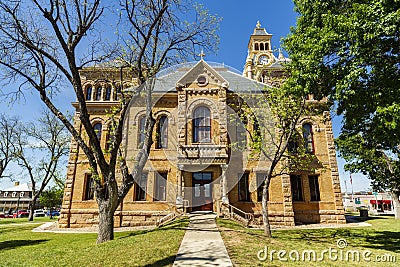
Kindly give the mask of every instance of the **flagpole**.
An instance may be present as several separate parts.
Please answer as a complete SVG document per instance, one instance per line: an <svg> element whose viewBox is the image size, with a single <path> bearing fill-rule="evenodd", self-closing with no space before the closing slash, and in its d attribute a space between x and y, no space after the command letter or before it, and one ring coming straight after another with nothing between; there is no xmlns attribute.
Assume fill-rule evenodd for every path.
<svg viewBox="0 0 400 267"><path fill-rule="evenodd" d="M354 193L352 179L352 173L350 173L350 179L351 187L352 197L352 201L354 201Z"/></svg>

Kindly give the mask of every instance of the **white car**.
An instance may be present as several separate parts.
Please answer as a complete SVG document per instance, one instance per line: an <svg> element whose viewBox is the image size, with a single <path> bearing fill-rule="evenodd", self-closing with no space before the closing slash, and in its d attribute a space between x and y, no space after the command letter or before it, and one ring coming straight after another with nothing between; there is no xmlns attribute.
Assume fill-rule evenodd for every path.
<svg viewBox="0 0 400 267"><path fill-rule="evenodd" d="M34 210L34 217L45 217L45 212L43 210L39 209L40 210Z"/></svg>

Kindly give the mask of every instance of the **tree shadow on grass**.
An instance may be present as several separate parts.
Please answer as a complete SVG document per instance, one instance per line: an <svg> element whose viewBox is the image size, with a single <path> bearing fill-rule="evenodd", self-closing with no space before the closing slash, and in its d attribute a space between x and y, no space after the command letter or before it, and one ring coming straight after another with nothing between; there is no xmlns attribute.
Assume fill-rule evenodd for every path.
<svg viewBox="0 0 400 267"><path fill-rule="evenodd" d="M144 267L153 267L168 266L172 265L175 260L176 256L174 255L163 259L156 261L153 263L144 265Z"/></svg>
<svg viewBox="0 0 400 267"><path fill-rule="evenodd" d="M153 229L145 230L136 230L131 232L127 235L120 237L121 239L130 237L135 236L146 234L157 231L176 230L186 230L187 228L188 219L186 218L181 218L183 219L178 219L170 222L160 227L157 227Z"/></svg>
<svg viewBox="0 0 400 267"><path fill-rule="evenodd" d="M384 219L388 219L389 216L385 217L372 216L364 217L356 216L352 216L346 215L346 219L351 219L355 220L359 222L363 222L371 220Z"/></svg>
<svg viewBox="0 0 400 267"><path fill-rule="evenodd" d="M359 244L356 245L367 248L376 249L386 250L391 252L398 253L400 252L400 232L384 231L376 231L367 235L365 235L360 233L356 233L352 235L356 240L360 240ZM347 240L350 241L352 240Z"/></svg>
<svg viewBox="0 0 400 267"><path fill-rule="evenodd" d="M0 251L3 250L7 250L16 248L24 246L28 246L35 245L45 242L49 241L50 240L45 240L41 239L43 240L12 240L4 241L0 242Z"/></svg>

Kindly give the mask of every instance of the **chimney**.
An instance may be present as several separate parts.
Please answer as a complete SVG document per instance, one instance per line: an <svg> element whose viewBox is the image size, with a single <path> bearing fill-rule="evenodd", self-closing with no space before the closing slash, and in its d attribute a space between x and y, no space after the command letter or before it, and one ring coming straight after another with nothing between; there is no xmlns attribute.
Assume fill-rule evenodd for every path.
<svg viewBox="0 0 400 267"><path fill-rule="evenodd" d="M15 183L14 181L14 186L19 186L20 184L19 180L18 182L17 180Z"/></svg>

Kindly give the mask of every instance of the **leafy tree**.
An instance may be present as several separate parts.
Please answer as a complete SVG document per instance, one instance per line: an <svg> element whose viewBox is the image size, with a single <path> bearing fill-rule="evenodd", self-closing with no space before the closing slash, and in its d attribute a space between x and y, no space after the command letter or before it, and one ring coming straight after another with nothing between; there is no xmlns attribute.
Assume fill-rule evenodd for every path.
<svg viewBox="0 0 400 267"><path fill-rule="evenodd" d="M49 111L44 111L42 117L35 123L30 123L20 126L16 139L15 148L15 157L19 166L26 170L32 186L32 199L30 202L30 208L29 221L33 221L33 214L36 203L42 193L51 180L58 181L58 177L61 160L67 156L69 151L69 146L70 136L66 130L65 126Z"/></svg>
<svg viewBox="0 0 400 267"><path fill-rule="evenodd" d="M42 205L50 209L50 217L52 220L52 212L53 208L60 206L61 206L62 202L63 194L64 193L63 189L56 186L45 190L44 190L40 196L39 200Z"/></svg>
<svg viewBox="0 0 400 267"><path fill-rule="evenodd" d="M1 113L0 118L0 178L4 178L4 173L6 169L9 164L14 158L14 148L13 144L15 141L18 125L18 119L14 117L9 117Z"/></svg>
<svg viewBox="0 0 400 267"><path fill-rule="evenodd" d="M262 184L262 207L264 231L266 236L271 237L270 225L268 215L268 191L272 177L274 177L301 171L312 172L317 165L313 154L307 152L302 139L302 132L300 124L302 118L307 115L311 115L310 109L306 103L305 98L291 90L280 82L276 82L274 87L261 88L259 92L252 92L241 94L241 99L230 105L239 115L240 121L247 121L248 125L244 125L249 137L249 141L248 145L251 150L250 157L254 159L257 158L261 162L266 162L267 167L267 171ZM236 148L243 148L240 143L233 143L232 146Z"/></svg>
<svg viewBox="0 0 400 267"><path fill-rule="evenodd" d="M360 172L367 176L371 179L374 190L389 190L392 198L396 219L400 219L400 203L399 199L400 195L400 167L399 154L388 153L388 152L376 148L376 144L369 143L360 135L343 135L336 139L336 143L340 151L340 155L349 163L345 165L346 169L352 172Z"/></svg>
<svg viewBox="0 0 400 267"><path fill-rule="evenodd" d="M217 37L215 33L219 19L210 15L202 6L194 6L192 1L166 0L148 0L120 1L118 6L98 0L83 0L79 1L65 0L32 1L14 0L0 3L0 64L3 70L3 79L22 82L17 93L22 93L24 88L36 90L45 104L63 123L86 156L95 182L95 195L99 210L99 230L97 242L101 243L113 239L114 212L141 173L146 162L152 142L152 133L155 122L150 106L147 107L145 128L146 134L142 149L136 157L134 166L129 169L125 158L121 157L120 145L122 141L123 128L131 99L135 99L143 91L151 98L151 82L147 83L160 69L174 62L175 58L184 59L199 47L214 48L217 43ZM122 91L120 101L114 108L110 117L112 131L108 151L103 151L92 124L87 108L79 70L86 65L116 58L124 64L119 67L129 66L142 85L129 94ZM79 113L79 121L88 137L87 142L80 134L57 105L58 89L68 87L72 89L76 96ZM119 44L105 43L101 30L106 26L101 19L109 21L118 21L121 28L117 39L123 41ZM123 181L117 184L115 172L118 167L121 171ZM117 16L114 12L106 12L111 9L120 11Z"/></svg>
<svg viewBox="0 0 400 267"><path fill-rule="evenodd" d="M373 151L382 151L388 155L399 155L398 146L400 142L400 94L396 93L400 90L400 42L400 2L393 0L357 0L341 1L333 0L321 1L295 0L295 8L299 15L296 27L292 28L290 35L284 40L284 44L292 59L288 66L292 74L288 82L300 91L313 94L318 98L326 96L335 101L338 114L343 115L342 131L339 150L351 150L354 157L364 159L366 153ZM356 150L352 148L353 140L361 137L368 146ZM370 171L368 164L353 167L364 172ZM375 179L375 174L369 172L370 178ZM348 143L344 138L349 138ZM382 165L378 164L377 169Z"/></svg>

